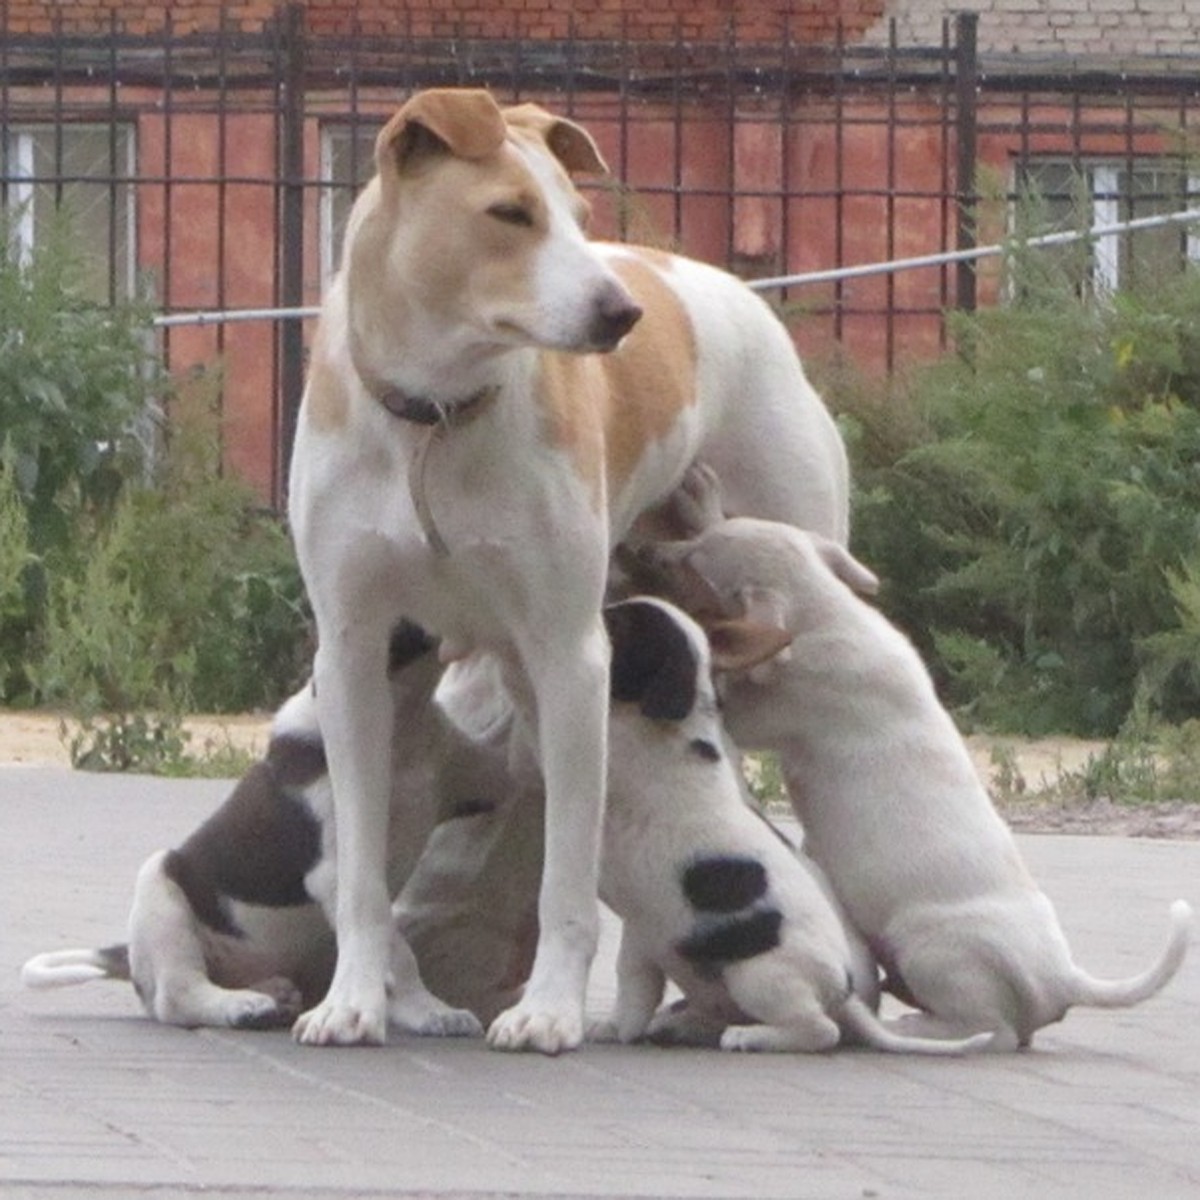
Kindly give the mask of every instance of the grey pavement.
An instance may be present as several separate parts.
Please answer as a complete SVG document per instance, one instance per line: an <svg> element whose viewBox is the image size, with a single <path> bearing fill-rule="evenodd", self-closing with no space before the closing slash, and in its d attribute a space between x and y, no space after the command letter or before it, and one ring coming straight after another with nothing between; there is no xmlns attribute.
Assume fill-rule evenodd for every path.
<svg viewBox="0 0 1200 1200"><path fill-rule="evenodd" d="M382 1048L334 1050L297 1047L286 1033L184 1031L145 1020L129 985L108 982L43 994L21 991L17 968L32 952L121 940L136 868L152 849L177 842L228 790L227 783L77 774L50 768L0 768L0 1197L351 1197L679 1197L796 1198L1002 1197L1172 1200L1200 1196L1200 953L1194 952L1169 989L1137 1010L1075 1011L1016 1056L937 1060L848 1051L821 1056L734 1057L716 1052L592 1046L557 1059L491 1052L479 1041L398 1040ZM1179 895L1200 902L1200 843L1026 835L1020 840L1032 868L1057 905L1079 961L1098 974L1129 974L1157 953L1165 934L1167 902ZM612 996L613 927L610 921L593 978L592 1001L599 1011Z"/></svg>

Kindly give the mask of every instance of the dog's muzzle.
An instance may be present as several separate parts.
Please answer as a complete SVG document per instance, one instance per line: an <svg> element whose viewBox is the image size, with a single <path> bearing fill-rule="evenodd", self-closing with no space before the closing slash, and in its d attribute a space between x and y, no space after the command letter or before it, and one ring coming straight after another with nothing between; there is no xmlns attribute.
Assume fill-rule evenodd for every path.
<svg viewBox="0 0 1200 1200"><path fill-rule="evenodd" d="M641 318L643 310L623 290L614 288L602 296L598 302L589 327L589 345L598 351L605 352L613 350Z"/></svg>

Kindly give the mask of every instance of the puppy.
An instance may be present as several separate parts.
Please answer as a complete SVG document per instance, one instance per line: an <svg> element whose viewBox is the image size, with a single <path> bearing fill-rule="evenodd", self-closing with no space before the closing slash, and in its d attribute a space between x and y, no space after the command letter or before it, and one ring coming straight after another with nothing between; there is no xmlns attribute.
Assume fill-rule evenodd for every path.
<svg viewBox="0 0 1200 1200"><path fill-rule="evenodd" d="M1168 945L1154 965L1130 979L1096 980L1074 964L1054 910L1029 874L1006 825L996 813L951 718L937 699L931 679L910 641L855 593L875 590L875 576L832 541L776 523L744 518L716 521L688 542L642 548L641 562L673 594L704 610L716 660L734 668L722 681L723 712L729 732L741 747L777 750L807 850L826 873L850 919L886 971L892 990L924 1012L906 1019L904 1028L923 1035L949 1037L991 1030L993 1050L1027 1047L1037 1029L1061 1019L1072 1005L1120 1007L1136 1004L1164 987L1185 956L1192 911L1182 899L1172 904ZM770 631L790 640L789 648L750 671L726 656L725 647ZM703 523L713 520L712 480L693 473L689 512Z"/></svg>
<svg viewBox="0 0 1200 1200"><path fill-rule="evenodd" d="M177 849L153 854L138 874L126 945L40 954L25 964L21 979L30 988L51 988L105 978L131 980L148 1014L161 1022L187 1026L265 1028L290 1024L305 1005L319 1001L332 977L336 948L330 916L334 905L336 843L329 783L313 688L308 685L280 707L265 758L251 767L224 804ZM498 757L459 738L429 702L441 670L432 639L407 622L390 639L389 671L396 708L393 748L395 788L387 857L392 895L407 881L395 914L413 949L425 960L418 975L400 938L392 949L416 993L398 992L391 999L387 1018L395 1028L418 1034L472 1034L517 996L532 959L540 853L539 806L518 801ZM430 996L421 982L429 979L456 1007Z"/></svg>
<svg viewBox="0 0 1200 1200"><path fill-rule="evenodd" d="M681 611L662 601L642 597L607 606L604 614L612 650L608 801L602 837L600 895L623 921L615 1018L592 1029L593 1039L701 1041L718 1032L722 1049L750 1051L820 1051L848 1038L887 1051L957 1054L988 1040L934 1041L898 1036L884 1028L853 984L873 999L874 970L857 946L852 948L834 904L819 880L767 822L747 805L737 759L725 742L709 674L708 650L701 629ZM740 667L778 652L787 639L768 629L746 637L735 653ZM655 1017L668 976L684 991L688 1009ZM470 725L470 716L441 693L452 719Z"/></svg>

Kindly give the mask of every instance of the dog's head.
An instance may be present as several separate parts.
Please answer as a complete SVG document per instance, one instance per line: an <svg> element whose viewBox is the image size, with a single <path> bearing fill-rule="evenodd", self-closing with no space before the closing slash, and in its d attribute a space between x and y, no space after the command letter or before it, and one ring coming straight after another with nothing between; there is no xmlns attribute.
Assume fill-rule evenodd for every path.
<svg viewBox="0 0 1200 1200"><path fill-rule="evenodd" d="M777 654L791 638L765 627L744 626L736 635L715 641L691 617L669 602L654 597L642 596L608 605L603 612L612 650L610 689L614 704L636 704L641 715L652 720L683 722L697 714L715 719L716 705L710 675L714 657L710 644L716 647L726 665L747 669Z"/></svg>
<svg viewBox="0 0 1200 1200"><path fill-rule="evenodd" d="M376 177L357 200L347 227L345 255L356 363L366 379L386 382L397 330L420 316L446 338L458 338L461 353L479 356L523 344L575 352L611 351L639 318L641 309L584 236L589 206L571 182L573 173L605 173L606 165L592 137L581 127L530 104L502 109L485 90L436 89L417 93L385 124L376 141Z"/></svg>
<svg viewBox="0 0 1200 1200"><path fill-rule="evenodd" d="M748 518L730 518L711 524L695 538L676 542L650 543L637 548L639 579L694 614L708 633L716 669L744 670L746 645L759 646L769 630L780 640L773 655L759 657L785 663L790 655L789 644L799 633L827 620L830 609L846 602L846 590L861 594L875 594L879 579L841 545L826 538L781 523Z"/></svg>

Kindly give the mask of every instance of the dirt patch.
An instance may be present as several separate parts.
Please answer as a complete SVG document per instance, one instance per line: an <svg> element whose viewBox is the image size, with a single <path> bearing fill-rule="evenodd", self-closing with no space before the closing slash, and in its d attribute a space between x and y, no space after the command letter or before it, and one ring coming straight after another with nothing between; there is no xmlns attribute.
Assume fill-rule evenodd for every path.
<svg viewBox="0 0 1200 1200"><path fill-rule="evenodd" d="M1022 831L1097 834L1143 837L1200 839L1200 805L1183 803L1117 804L1107 800L1063 802L1050 791L1063 773L1080 771L1090 755L1101 754L1105 743L1065 739L1029 741L975 736L966 740L982 776L993 783L993 792L1005 796L999 807L1011 827ZM0 710L0 764L70 767L66 742L61 735L62 719L55 714ZM256 755L265 751L271 718L260 714L225 716L197 716L185 721L193 754L232 745ZM1024 791L1013 795L1012 779L1023 780Z"/></svg>
<svg viewBox="0 0 1200 1200"><path fill-rule="evenodd" d="M981 776L991 783L997 806L1011 827L1020 831L1164 838L1200 839L1200 804L1166 801L1151 803L1116 803L1108 799L1063 799L1061 788L1055 788L1064 775L1079 773L1091 758L1103 754L1105 742L1060 738L1034 741L976 736L966 739Z"/></svg>
<svg viewBox="0 0 1200 1200"><path fill-rule="evenodd" d="M53 713L0 710L0 764L71 767L68 743L71 733L63 734L64 722L61 716ZM199 754L231 745L253 754L264 753L267 744L270 722L269 716L250 714L242 715L190 717L183 724L190 736L188 747L192 753Z"/></svg>

